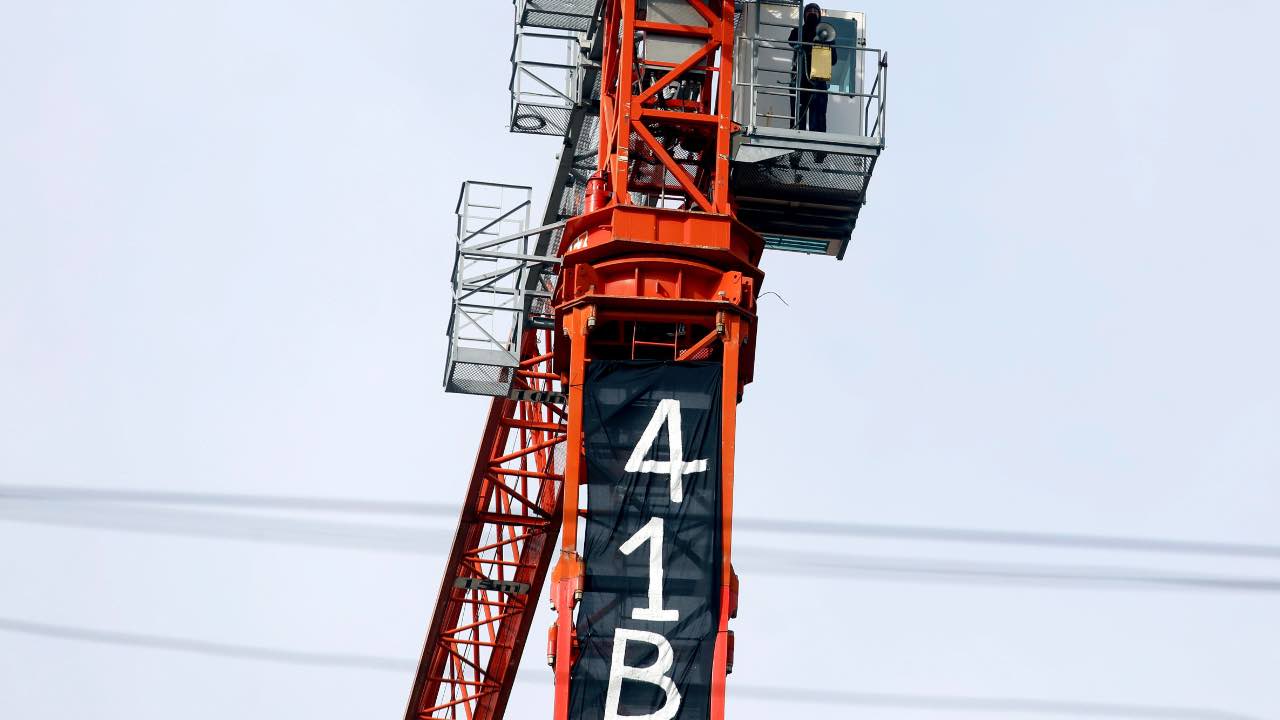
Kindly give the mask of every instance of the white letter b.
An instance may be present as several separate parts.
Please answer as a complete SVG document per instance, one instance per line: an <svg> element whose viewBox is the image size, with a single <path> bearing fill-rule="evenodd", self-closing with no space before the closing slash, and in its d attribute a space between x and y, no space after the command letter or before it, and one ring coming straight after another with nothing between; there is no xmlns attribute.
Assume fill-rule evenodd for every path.
<svg viewBox="0 0 1280 720"><path fill-rule="evenodd" d="M615 634L604 718L608 720L670 720L677 714L681 700L681 696L673 680L667 675L674 663L673 649L665 637L659 634L645 631L619 628ZM655 712L639 715L620 715L618 711L621 697L623 679L656 685L666 693L665 703ZM659 651L656 661L651 665L644 667L628 666L625 661L628 641L644 642L653 646Z"/></svg>

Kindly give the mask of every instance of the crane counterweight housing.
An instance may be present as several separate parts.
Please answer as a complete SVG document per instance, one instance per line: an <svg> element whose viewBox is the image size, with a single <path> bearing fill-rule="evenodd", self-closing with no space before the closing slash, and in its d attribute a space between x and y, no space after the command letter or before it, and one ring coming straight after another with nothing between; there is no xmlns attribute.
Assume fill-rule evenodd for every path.
<svg viewBox="0 0 1280 720"><path fill-rule="evenodd" d="M544 584L556 618L547 635L547 655L555 675L554 719L724 720L727 676L732 671L738 579L731 563L736 409L753 377L762 261L768 249L844 257L885 139L886 55L867 46L864 15L833 9L805 19L801 2L709 0L516 0L511 89L511 132L558 136L562 143L545 209L535 218L529 187L468 180L459 197L445 390L491 397L491 404L405 718L490 720L503 717Z"/></svg>

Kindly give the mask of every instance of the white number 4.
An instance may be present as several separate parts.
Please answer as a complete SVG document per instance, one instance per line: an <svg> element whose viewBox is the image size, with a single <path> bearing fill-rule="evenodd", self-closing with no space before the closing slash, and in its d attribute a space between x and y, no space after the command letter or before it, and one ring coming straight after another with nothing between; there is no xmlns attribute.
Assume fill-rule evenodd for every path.
<svg viewBox="0 0 1280 720"><path fill-rule="evenodd" d="M624 467L626 473L654 473L669 474L671 503L681 503L683 499L683 475L707 471L707 459L683 460L680 401L675 399L662 399ZM643 459L651 450L664 423L668 429L670 460L663 461Z"/></svg>

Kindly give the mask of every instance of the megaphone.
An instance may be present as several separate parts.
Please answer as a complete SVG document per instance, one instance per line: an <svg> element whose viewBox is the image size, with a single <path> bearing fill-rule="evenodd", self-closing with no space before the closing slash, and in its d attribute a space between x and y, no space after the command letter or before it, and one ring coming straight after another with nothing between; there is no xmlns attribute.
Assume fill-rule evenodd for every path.
<svg viewBox="0 0 1280 720"><path fill-rule="evenodd" d="M828 22L821 22L815 27L814 43L831 44L836 40L837 34L835 26Z"/></svg>

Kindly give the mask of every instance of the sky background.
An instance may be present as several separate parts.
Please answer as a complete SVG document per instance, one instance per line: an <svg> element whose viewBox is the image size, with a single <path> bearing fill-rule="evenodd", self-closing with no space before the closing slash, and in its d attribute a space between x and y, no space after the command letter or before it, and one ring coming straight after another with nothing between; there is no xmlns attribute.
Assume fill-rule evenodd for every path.
<svg viewBox="0 0 1280 720"><path fill-rule="evenodd" d="M1280 719L1280 556L1242 558L759 532L747 521L772 519L1143 537L1280 546L1280 295L1274 197L1280 156L1274 46L1280 11L1274 2L867 2L869 44L890 51L889 143L846 260L769 254L762 302L756 379L740 409L736 491L742 595L728 713L740 720L804 714L901 720L1012 718ZM468 178L547 187L558 141L506 133L511 10L508 2L4 2L0 14L0 485L374 500L458 507L488 404L441 392L457 185ZM452 531L451 510L402 516L34 501L0 497L0 715L9 718L397 718L402 716ZM901 568L975 563L1127 574L1138 572L1270 580L1254 589L978 579ZM551 614L543 607L507 717L549 717L552 694L539 640Z"/></svg>

